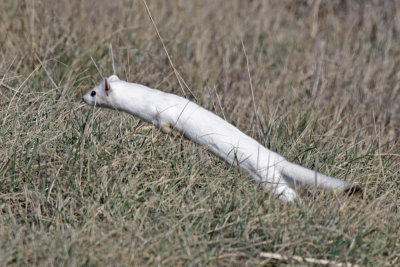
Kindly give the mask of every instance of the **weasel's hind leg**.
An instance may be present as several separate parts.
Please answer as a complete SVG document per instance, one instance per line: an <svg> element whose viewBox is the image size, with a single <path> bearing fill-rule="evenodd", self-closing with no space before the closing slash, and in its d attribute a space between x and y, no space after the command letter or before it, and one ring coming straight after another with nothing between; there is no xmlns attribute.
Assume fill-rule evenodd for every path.
<svg viewBox="0 0 400 267"><path fill-rule="evenodd" d="M265 181L264 179L260 179L260 176L254 173L252 173L253 179L261 183L264 188L273 194L279 196L279 199L284 201L293 203L297 197L297 193L296 192L283 178L279 179L272 177L273 182L269 181Z"/></svg>
<svg viewBox="0 0 400 267"><path fill-rule="evenodd" d="M297 197L297 192L286 183L280 183L273 188L273 193L280 196L278 198L286 202L294 202Z"/></svg>
<svg viewBox="0 0 400 267"><path fill-rule="evenodd" d="M269 191L274 195L278 195L280 200L293 203L298 196L296 192L292 186L291 188L290 182L287 181L276 168L267 167L263 170L256 172L251 173L254 179L262 184L265 189Z"/></svg>

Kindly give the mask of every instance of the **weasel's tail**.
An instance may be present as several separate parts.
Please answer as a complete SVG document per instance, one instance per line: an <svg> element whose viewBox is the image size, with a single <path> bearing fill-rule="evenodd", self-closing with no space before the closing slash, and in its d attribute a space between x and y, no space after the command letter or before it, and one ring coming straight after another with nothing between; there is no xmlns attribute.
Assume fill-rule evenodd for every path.
<svg viewBox="0 0 400 267"><path fill-rule="evenodd" d="M327 176L312 170L308 169L296 164L286 161L279 164L279 168L282 175L288 183L299 184L306 184L320 188L333 190L336 191L343 191L351 194L361 190L357 187L349 183L332 177Z"/></svg>

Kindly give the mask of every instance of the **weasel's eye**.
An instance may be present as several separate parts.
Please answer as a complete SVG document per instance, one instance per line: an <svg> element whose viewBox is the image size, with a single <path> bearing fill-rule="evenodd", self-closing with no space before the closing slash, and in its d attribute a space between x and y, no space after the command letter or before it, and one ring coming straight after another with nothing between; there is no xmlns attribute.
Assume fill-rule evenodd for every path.
<svg viewBox="0 0 400 267"><path fill-rule="evenodd" d="M92 91L90 95L93 97L97 94L96 93L95 91Z"/></svg>

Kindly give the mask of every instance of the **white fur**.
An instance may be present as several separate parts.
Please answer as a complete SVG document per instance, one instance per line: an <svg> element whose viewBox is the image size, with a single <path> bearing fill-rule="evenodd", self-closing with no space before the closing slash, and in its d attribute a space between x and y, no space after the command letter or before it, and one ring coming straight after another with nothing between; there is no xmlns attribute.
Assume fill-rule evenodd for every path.
<svg viewBox="0 0 400 267"><path fill-rule="evenodd" d="M276 153L269 150L234 126L213 113L182 97L157 90L138 84L125 82L113 75L88 92L82 99L89 105L118 109L134 115L145 121L150 122L165 132L176 130L195 142L208 148L210 152L223 159L230 164L238 165L266 188L276 194L283 200L293 202L297 195L293 188L295 184L307 184L334 190L344 190L353 187L349 183L324 175L289 162L283 157ZM105 88L109 88L106 93Z"/></svg>

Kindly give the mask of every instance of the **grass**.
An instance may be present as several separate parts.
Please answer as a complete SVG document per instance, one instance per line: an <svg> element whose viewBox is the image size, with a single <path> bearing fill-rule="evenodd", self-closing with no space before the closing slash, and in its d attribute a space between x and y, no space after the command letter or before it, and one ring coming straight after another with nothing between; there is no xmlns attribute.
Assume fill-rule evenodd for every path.
<svg viewBox="0 0 400 267"><path fill-rule="evenodd" d="M294 205L283 203L263 190L240 172L184 138L168 136L129 115L110 110L94 110L80 102L81 96L104 77L113 73L112 60L108 44L112 44L116 72L121 78L182 95L182 90L142 1L21 1L1 0L0 5L0 119L0 265L186 265L288 265L304 264L291 257L296 256L369 266L393 266L400 262L400 192L399 187L400 73L399 6L396 1L267 1L148 1L149 8L174 65L188 86L183 88L187 97L224 117L245 132L292 161L359 185L364 189L363 196L346 198L327 192L311 191ZM283 260L263 257L263 252L276 253L290 258Z"/></svg>

